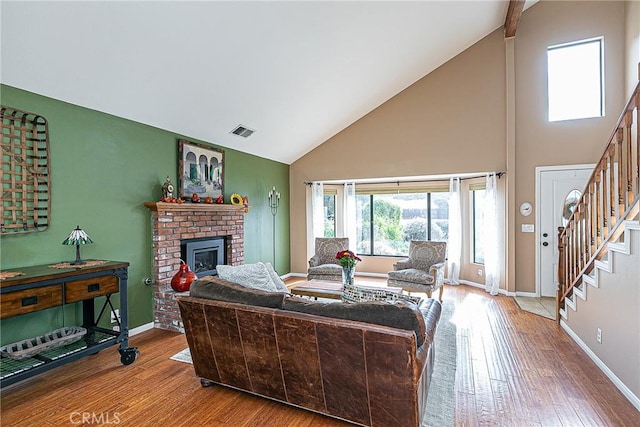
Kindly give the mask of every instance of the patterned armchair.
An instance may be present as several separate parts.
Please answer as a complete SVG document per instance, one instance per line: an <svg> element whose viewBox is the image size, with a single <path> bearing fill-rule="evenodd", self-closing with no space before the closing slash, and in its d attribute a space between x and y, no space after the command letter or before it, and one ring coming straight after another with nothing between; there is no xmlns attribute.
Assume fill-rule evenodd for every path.
<svg viewBox="0 0 640 427"><path fill-rule="evenodd" d="M422 292L426 292L429 298L434 290L440 289L439 300L442 301L446 248L446 242L420 241L411 241L409 249L409 258L399 261L394 264L394 271L389 271L387 282L389 286L401 287L407 291Z"/></svg>
<svg viewBox="0 0 640 427"><path fill-rule="evenodd" d="M321 280L338 281L342 281L342 269L335 257L337 253L343 250L347 250L349 245L349 238L315 238L315 255L309 260L309 264L307 280L311 280L316 279Z"/></svg>

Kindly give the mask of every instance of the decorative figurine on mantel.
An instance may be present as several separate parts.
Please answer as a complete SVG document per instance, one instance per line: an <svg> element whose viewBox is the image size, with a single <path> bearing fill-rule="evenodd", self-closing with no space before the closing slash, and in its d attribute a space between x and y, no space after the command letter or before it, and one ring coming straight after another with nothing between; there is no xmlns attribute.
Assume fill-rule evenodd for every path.
<svg viewBox="0 0 640 427"><path fill-rule="evenodd" d="M168 175L162 187L162 200L165 201L169 199L173 198L173 194L175 189L173 184L172 184L169 176Z"/></svg>

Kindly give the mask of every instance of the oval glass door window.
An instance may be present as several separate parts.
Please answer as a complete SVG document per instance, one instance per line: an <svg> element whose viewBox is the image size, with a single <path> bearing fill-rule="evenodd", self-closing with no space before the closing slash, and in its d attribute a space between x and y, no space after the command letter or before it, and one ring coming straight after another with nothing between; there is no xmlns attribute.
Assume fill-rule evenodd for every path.
<svg viewBox="0 0 640 427"><path fill-rule="evenodd" d="M562 210L562 222L565 227L569 219L573 213L582 195L581 191L576 189L572 189L568 194L565 199Z"/></svg>

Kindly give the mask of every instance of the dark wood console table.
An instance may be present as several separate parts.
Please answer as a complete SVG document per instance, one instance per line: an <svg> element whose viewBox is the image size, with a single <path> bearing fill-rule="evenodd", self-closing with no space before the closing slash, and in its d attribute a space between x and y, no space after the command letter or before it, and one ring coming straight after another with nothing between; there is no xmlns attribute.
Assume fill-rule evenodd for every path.
<svg viewBox="0 0 640 427"><path fill-rule="evenodd" d="M20 275L0 281L0 318L4 319L49 308L82 301L82 325L87 331L86 335L77 342L21 359L14 359L3 356L0 359L0 386L3 387L44 372L59 366L97 352L118 343L122 363L126 365L133 363L139 353L137 348L128 346L127 280L129 263L125 262L107 261L99 265L81 268L69 268L59 269L46 265L18 268L3 271L3 273L20 272ZM119 293L120 308L119 331L102 328L97 325L103 315L109 316L114 310L110 297L115 293ZM105 296L105 301L97 317L94 308L94 297Z"/></svg>

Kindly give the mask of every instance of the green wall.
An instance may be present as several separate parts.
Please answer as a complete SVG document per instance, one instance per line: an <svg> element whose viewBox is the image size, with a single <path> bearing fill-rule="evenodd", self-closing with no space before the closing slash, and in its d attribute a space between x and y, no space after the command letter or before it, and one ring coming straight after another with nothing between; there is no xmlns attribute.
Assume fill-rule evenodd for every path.
<svg viewBox="0 0 640 427"><path fill-rule="evenodd" d="M3 105L39 114L47 119L49 128L51 181L51 209L50 226L44 232L0 236L0 268L4 269L71 260L75 257L74 248L60 244L75 226L80 225L96 243L81 248L83 258L129 261L129 328L152 322L152 287L143 284L143 279L151 276L152 265L150 212L142 203L161 198L161 186L168 175L177 185L178 139L183 138L196 142L213 143L195 139L35 94L1 84L0 100ZM225 152L224 189L226 204L232 192L248 196L251 208L245 219L245 262L273 261L273 219L267 200L268 191L275 185L282 195L281 204L276 217L276 269L281 275L289 272L289 165L222 147ZM78 305L64 309L56 308L0 321L1 344L9 343L77 322L80 309Z"/></svg>

